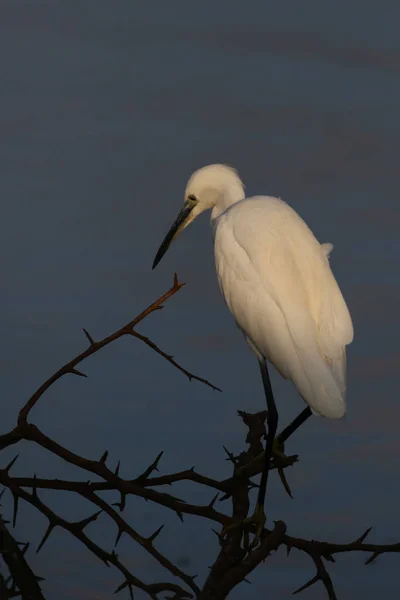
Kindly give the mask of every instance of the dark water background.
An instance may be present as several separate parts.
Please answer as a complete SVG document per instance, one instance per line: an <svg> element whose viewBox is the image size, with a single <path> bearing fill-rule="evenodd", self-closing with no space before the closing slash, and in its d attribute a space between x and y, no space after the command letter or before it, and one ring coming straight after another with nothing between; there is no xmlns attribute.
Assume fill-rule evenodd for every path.
<svg viewBox="0 0 400 600"><path fill-rule="evenodd" d="M170 286L174 270L188 286L139 328L186 367L223 388L223 395L191 382L137 340L122 340L84 363L89 379L66 378L45 395L30 416L49 435L84 456L98 458L107 446L113 462L122 457L122 475L135 476L164 448L163 473L192 466L217 478L229 474L221 444L237 452L244 447L244 429L235 412L239 407L253 412L265 406L257 367L225 307L215 278L208 218L204 216L183 234L156 272L150 270L155 251L182 202L185 183L192 170L211 162L225 162L238 168L250 194L267 193L285 198L304 217L321 242L333 242L332 264L353 315L356 337L349 351L349 411L341 424L312 418L295 437L287 450L301 454L301 461L289 474L296 501L288 500L274 476L270 490L269 519L284 519L290 533L342 542L356 538L367 526L374 525L372 541L391 542L400 540L399 427L399 328L400 275L399 206L400 4L396 1L215 2L35 1L0 0L0 195L1 201L0 246L2 289L0 299L2 432L12 427L21 404L46 377L86 346L81 327L101 338L125 323ZM56 531L39 555L28 555L34 569L46 577L43 589L49 599L106 599L122 580L118 572L104 567L66 533ZM184 525L166 510L133 499L127 515L144 536L166 522L158 545L190 572L204 576L218 549L211 525L189 517ZM366 569L359 555L341 558L331 569L340 599L399 598L399 556L385 556ZM231 595L233 599L286 598L313 573L314 566L302 554L278 552ZM25 442L14 474L72 478L74 470ZM133 572L149 582L165 575L130 541L122 539L119 552ZM290 384L272 375L283 424L303 407ZM35 511L23 506L16 537L38 543L47 523ZM42 494L51 506L73 520L92 511L66 494ZM88 532L111 550L116 531L103 516ZM187 489L187 498L199 502L211 499L212 492ZM309 600L323 598L321 587L303 593ZM2 455L2 464L16 453L13 447ZM12 508L6 499L2 511L8 517Z"/></svg>

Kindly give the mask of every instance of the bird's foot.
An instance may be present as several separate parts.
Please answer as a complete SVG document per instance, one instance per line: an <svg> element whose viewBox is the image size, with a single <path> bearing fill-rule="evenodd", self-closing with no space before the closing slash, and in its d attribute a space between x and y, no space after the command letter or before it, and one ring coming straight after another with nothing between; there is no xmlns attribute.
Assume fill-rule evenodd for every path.
<svg viewBox="0 0 400 600"><path fill-rule="evenodd" d="M250 551L258 546L266 521L266 517L263 505L257 503L254 513L252 516L235 523L233 523L224 527L220 535L221 539L225 538L228 533L240 528L241 529L247 529L246 526L251 525L256 526L254 538L251 544L246 543L245 546L248 546L248 550ZM248 531L245 536L248 541Z"/></svg>

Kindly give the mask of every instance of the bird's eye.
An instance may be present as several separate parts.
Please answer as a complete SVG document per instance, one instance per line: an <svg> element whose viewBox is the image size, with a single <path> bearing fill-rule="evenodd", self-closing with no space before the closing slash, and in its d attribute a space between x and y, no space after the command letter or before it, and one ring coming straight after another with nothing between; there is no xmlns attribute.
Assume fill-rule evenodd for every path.
<svg viewBox="0 0 400 600"><path fill-rule="evenodd" d="M193 202L197 202L197 199L195 195L191 194L190 196L189 194L187 199Z"/></svg>

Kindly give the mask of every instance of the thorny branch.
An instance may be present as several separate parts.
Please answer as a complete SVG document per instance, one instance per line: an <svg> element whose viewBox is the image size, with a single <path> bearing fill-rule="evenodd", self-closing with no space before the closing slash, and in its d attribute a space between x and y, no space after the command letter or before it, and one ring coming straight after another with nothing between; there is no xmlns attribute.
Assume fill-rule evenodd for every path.
<svg viewBox="0 0 400 600"><path fill-rule="evenodd" d="M28 422L30 411L54 383L66 374L85 376L77 367L86 358L96 353L102 348L126 335L139 339L167 360L190 379L196 379L214 389L219 390L206 380L187 371L149 339L134 329L146 317L158 309L182 287L175 276L173 286L155 302L124 326L101 341L97 341L84 329L89 347L61 368L36 390L20 411L16 427L11 431L0 436L0 450L27 439L93 476L94 480L77 479L73 480L48 479L36 477L15 477L10 474L16 458L0 470L0 482L12 495L14 504L13 521L15 526L20 501L30 504L47 519L48 525L36 551L40 551L56 527L66 530L108 566L113 565L121 574L123 579L116 592L127 589L132 597L134 588L144 591L152 600L194 598L201 600L222 600L262 562L281 546L286 547L288 555L293 548L307 554L315 566L316 574L294 593L300 592L320 581L323 585L330 600L337 598L332 581L325 563L334 561L334 554L357 551L369 553L367 564L382 554L400 552L400 543L381 545L365 543L370 528L353 542L340 544L297 538L287 534L286 525L278 520L272 529L264 529L259 546L250 551L249 536L255 530L252 524L230 530L224 538L218 531L219 551L205 582L199 587L195 581L195 576L186 573L156 548L155 542L163 529L163 524L148 536L141 533L122 517L129 496L140 497L174 511L181 520L188 514L207 519L220 527L240 522L248 516L251 502L251 490L257 486L250 478L259 475L263 466L266 411L253 414L238 411L248 431L246 439L249 448L237 456L226 450L233 467L232 476L218 481L191 468L175 473L156 475L162 456L161 451L154 461L139 474L126 478L120 477L120 462L113 470L107 466L108 450L98 459L85 458L76 454L49 437L35 425ZM32 573L18 544L8 531L4 522L0 520L0 553L10 572L9 582L0 576L0 590L5 598L19 594L22 598L43 599L36 575ZM162 566L173 580L163 582L147 583L129 571L121 561L115 549L122 535L128 536L133 542L139 545ZM87 518L76 521L68 521L47 506L39 494L39 490L55 490L75 493L96 509ZM158 489L162 486L171 486L184 480L212 489L216 494L208 504L192 504ZM86 527L99 518L108 518L115 524L116 536L114 548L108 551L95 543L86 532ZM269 468L277 470L286 491L291 493L283 471L297 461L297 455L285 457L275 455ZM104 500L100 493L106 490L118 493L118 500L112 504ZM224 512L216 509L215 504L230 499L231 510Z"/></svg>
<svg viewBox="0 0 400 600"><path fill-rule="evenodd" d="M18 582L19 591L22 597L32 600L44 600L44 598L39 583L42 578L34 574L28 564L24 555L30 544L19 544L14 538L8 530L7 524L0 515L0 553L9 571L13 584L10 588L6 587L8 582L1 578L0 583L0 599L10 598L16 594L16 589L15 582Z"/></svg>
<svg viewBox="0 0 400 600"><path fill-rule="evenodd" d="M18 424L26 422L29 414L32 409L44 393L58 380L66 374L72 374L85 377L87 376L75 368L77 365L90 356L96 353L104 347L126 335L130 335L139 338L147 344L154 350L165 358L188 377L189 380L194 379L204 383L213 389L221 391L218 388L206 380L191 373L174 361L172 356L168 355L164 352L155 344L148 339L136 332L134 328L144 319L156 310L161 310L164 302L174 295L182 288L184 284L180 284L175 273L173 286L164 294L132 320L115 332L102 340L96 342L85 328L83 330L89 342L89 347L83 352L62 367L38 388L21 410L18 417Z"/></svg>

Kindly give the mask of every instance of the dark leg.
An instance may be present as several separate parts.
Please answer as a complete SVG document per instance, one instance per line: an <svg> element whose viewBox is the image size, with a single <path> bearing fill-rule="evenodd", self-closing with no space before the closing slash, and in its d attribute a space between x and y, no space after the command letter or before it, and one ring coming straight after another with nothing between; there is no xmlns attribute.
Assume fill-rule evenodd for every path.
<svg viewBox="0 0 400 600"><path fill-rule="evenodd" d="M273 452L273 446L278 424L278 414L275 403L267 366L265 359L264 361L259 362L267 404L267 418L268 432L265 452L264 465L257 500L257 510L263 509L265 500L270 462Z"/></svg>
<svg viewBox="0 0 400 600"><path fill-rule="evenodd" d="M228 530L236 527L239 525L243 526L248 523L252 523L256 525L255 536L250 546L250 550L258 545L266 520L264 507L270 463L273 453L274 443L278 422L278 414L276 408L268 371L266 361L262 359L259 363L263 382L267 405L267 418L268 432L265 451L264 464L257 500L255 512L253 516L245 519L239 523L225 527L220 536L224 537Z"/></svg>
<svg viewBox="0 0 400 600"><path fill-rule="evenodd" d="M290 436L312 415L311 408L307 407L277 436L277 442L282 446Z"/></svg>
<svg viewBox="0 0 400 600"><path fill-rule="evenodd" d="M266 518L264 508L270 464L274 451L274 447L277 443L283 446L284 443L294 431L300 427L312 414L309 407L305 408L275 439L278 423L278 413L276 407L266 361L264 360L259 362L267 404L267 418L268 432L265 451L264 464L257 500L255 514L251 517L247 518L240 522L223 528L221 535L223 538L229 529L233 529L239 525L250 523L256 524L256 529L255 536L250 548L257 546L264 527Z"/></svg>

